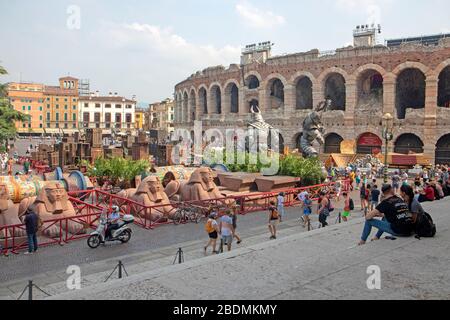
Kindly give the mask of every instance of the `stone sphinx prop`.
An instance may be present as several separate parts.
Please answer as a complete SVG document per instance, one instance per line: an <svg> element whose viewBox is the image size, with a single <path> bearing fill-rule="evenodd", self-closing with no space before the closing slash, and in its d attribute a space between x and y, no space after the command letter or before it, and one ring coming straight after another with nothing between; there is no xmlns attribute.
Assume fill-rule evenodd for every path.
<svg viewBox="0 0 450 320"><path fill-rule="evenodd" d="M192 175L190 179L186 185L182 187L181 196L183 201L199 201L204 200L219 199L224 198L217 186L213 180L212 169L205 167L196 170ZM223 203L230 204L234 201L230 200L224 200Z"/></svg>
<svg viewBox="0 0 450 320"><path fill-rule="evenodd" d="M322 113L326 111L330 108L331 104L331 100L327 100L320 103L319 104L314 111L308 114L303 123L303 132L300 143L301 148L304 156L307 157L316 157L320 154L313 146L314 141L316 141L321 145L325 144L324 136L325 130L322 124Z"/></svg>
<svg viewBox="0 0 450 320"><path fill-rule="evenodd" d="M43 227L42 226L44 236L56 237L60 236L59 224L53 225L51 223L45 223L47 221L56 219L76 217L76 212L72 204L68 199L68 195L62 184L53 182L46 184L43 190L42 189L32 205L35 211L44 223ZM73 221L68 221L67 225L63 222L62 229L67 227L67 231L73 234L81 233L85 230L84 224ZM28 200L30 203L31 199Z"/></svg>
<svg viewBox="0 0 450 320"><path fill-rule="evenodd" d="M168 172L164 177L162 185L163 185L165 194L167 195L170 201L178 202L182 200L181 192L187 182L186 181L182 181L176 178L174 174L172 172Z"/></svg>
<svg viewBox="0 0 450 320"><path fill-rule="evenodd" d="M162 185L159 178L154 176L149 176L143 180L139 186L134 194L132 194L132 190L128 190L127 194L131 200L146 206L162 206L157 208L140 213L139 214L150 220L154 222L156 221L161 222L165 219L172 219L176 216L177 211L171 204L169 199L165 193L164 193Z"/></svg>
<svg viewBox="0 0 450 320"><path fill-rule="evenodd" d="M10 198L9 192L5 184L0 184L0 227L11 225L18 225L23 224L19 217L18 210L18 205L15 205ZM19 237L26 236L26 231L18 228L14 229L14 236ZM6 230L0 230L0 238L4 238L6 234ZM8 237L12 235L13 230L8 228Z"/></svg>

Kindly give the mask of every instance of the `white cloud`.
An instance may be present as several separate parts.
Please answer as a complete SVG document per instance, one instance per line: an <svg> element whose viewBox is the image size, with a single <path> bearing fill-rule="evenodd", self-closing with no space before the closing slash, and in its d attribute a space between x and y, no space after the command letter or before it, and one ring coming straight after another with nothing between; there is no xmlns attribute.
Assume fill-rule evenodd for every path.
<svg viewBox="0 0 450 320"><path fill-rule="evenodd" d="M366 19L365 23L370 24L374 23L376 24L382 22L382 9L383 5L388 3L393 0L337 0L337 5L340 9L356 14L366 15Z"/></svg>
<svg viewBox="0 0 450 320"><path fill-rule="evenodd" d="M183 64L186 69L191 69L195 66L198 67L202 66L205 67L213 65L227 65L233 62L239 61L241 48L229 45L219 48L209 44L205 45L199 45L189 42L179 35L178 35L170 28L163 28L157 26L146 24L132 23L134 24L127 24L117 25L109 30L116 46L125 47L130 47L140 51L147 52L152 55ZM192 72L197 70L191 70Z"/></svg>
<svg viewBox="0 0 450 320"><path fill-rule="evenodd" d="M251 27L264 29L265 28L271 28L285 24L286 20L283 16L276 14L271 11L265 11L261 10L246 2L243 2L236 5L236 11L244 21L247 24Z"/></svg>

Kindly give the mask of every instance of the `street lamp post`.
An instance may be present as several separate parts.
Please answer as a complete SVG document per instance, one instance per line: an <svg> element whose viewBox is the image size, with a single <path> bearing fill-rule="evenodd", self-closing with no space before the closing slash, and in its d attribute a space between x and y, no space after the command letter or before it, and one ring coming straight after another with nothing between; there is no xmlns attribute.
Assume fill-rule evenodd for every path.
<svg viewBox="0 0 450 320"><path fill-rule="evenodd" d="M389 113L384 114L384 115L382 119L383 121L382 126L383 124L383 130L382 135L385 140L385 154L384 179L384 183L388 183L388 146L389 142L393 140L393 123L394 119L392 115Z"/></svg>

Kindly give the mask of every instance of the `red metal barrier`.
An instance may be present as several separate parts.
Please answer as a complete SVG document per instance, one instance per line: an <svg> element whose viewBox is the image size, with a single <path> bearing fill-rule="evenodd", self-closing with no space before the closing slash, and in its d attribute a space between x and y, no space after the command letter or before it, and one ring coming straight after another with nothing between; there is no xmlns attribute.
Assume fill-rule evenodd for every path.
<svg viewBox="0 0 450 320"><path fill-rule="evenodd" d="M99 190L90 190L88 191L77 191L69 192L69 198L73 205L77 215L73 217L46 221L38 239L39 246L45 246L57 244L62 244L88 237L90 230L94 229L101 213L105 208L111 210L113 205L119 206L122 214L132 214L136 217L135 224L146 229L153 229L161 225L173 223L165 218L153 222L148 218L153 211L163 213L162 208L168 205L146 206L126 198L122 197ZM275 199L281 191L267 193L257 193L245 195L233 196L203 201L195 201L176 203L169 205L176 209L181 206L194 206L205 209L214 206L226 207L225 203L230 201L239 205L238 213L244 215L249 213L267 210L271 201ZM0 234L5 233L5 237L0 239L1 254L15 253L27 247L27 238L15 236L16 229L25 230L25 225L0 226ZM308 191L312 199L316 199L321 191L329 190L332 197L335 183L329 183L314 186L282 190L285 194L285 206L289 207L299 204L296 196L303 191ZM45 231L56 226L59 230L59 237L53 238L45 236ZM70 233L68 229L69 224L79 224L85 232ZM348 191L350 186L349 180L340 182L342 191Z"/></svg>

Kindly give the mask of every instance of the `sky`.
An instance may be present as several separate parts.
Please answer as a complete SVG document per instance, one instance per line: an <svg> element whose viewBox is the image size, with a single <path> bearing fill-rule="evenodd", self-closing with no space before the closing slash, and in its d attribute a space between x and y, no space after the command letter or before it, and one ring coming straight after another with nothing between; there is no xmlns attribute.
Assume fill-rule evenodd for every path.
<svg viewBox="0 0 450 320"><path fill-rule="evenodd" d="M167 0L161 1L143 0L0 0L0 64L8 70L10 75L0 78L0 82L26 81L57 85L59 76L69 75L82 79L89 79L91 91L99 90L103 95L113 91L130 98L134 95L141 104L157 102L173 96L174 86L196 72L211 66L239 63L241 50L245 45L267 41L274 42L273 55L302 52L316 48L320 50L330 50L352 44L352 32L356 25L374 23L382 25L382 37L388 39L450 32L450 0L442 0Z"/></svg>

